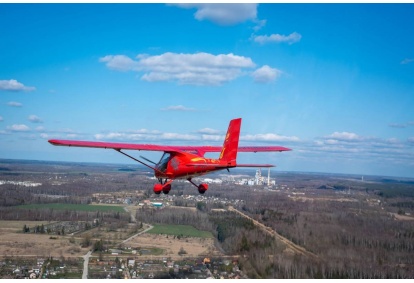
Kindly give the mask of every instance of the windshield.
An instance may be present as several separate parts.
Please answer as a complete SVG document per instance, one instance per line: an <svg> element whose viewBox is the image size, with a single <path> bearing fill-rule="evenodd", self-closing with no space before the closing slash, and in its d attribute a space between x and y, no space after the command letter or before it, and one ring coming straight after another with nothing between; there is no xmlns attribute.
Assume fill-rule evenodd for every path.
<svg viewBox="0 0 414 283"><path fill-rule="evenodd" d="M157 165L157 169L162 172L165 172L167 167L168 162L171 156L169 153L164 153L159 162Z"/></svg>

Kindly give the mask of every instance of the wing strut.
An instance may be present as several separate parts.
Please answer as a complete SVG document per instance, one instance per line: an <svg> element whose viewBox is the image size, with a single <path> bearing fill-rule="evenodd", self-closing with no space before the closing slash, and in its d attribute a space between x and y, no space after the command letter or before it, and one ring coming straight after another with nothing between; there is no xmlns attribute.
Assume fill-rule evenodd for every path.
<svg viewBox="0 0 414 283"><path fill-rule="evenodd" d="M138 159L134 158L133 156L129 155L126 153L122 151L120 150L122 149L113 149L128 157L141 164L154 170L163 175L164 173L160 171L154 167L151 166L143 162Z"/></svg>

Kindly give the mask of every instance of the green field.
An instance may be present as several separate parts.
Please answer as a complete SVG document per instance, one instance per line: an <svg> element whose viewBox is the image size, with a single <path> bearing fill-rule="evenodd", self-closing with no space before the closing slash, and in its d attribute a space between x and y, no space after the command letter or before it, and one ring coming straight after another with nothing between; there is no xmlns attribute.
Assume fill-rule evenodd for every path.
<svg viewBox="0 0 414 283"><path fill-rule="evenodd" d="M17 206L17 208L26 209L46 209L63 210L86 211L95 212L99 211L102 212L116 212L125 213L125 210L120 206L98 205L76 204L50 203L52 204L33 204L23 205Z"/></svg>
<svg viewBox="0 0 414 283"><path fill-rule="evenodd" d="M209 238L213 237L212 233L207 231L202 231L197 229L192 226L188 225L177 225L157 224L153 224L154 228L148 231L147 233L154 234L162 234L180 236L190 237Z"/></svg>

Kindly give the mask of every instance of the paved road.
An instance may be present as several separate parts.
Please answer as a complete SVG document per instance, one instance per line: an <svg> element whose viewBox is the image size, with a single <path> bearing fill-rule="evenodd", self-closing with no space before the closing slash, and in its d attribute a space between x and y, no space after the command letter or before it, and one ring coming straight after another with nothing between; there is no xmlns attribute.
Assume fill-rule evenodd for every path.
<svg viewBox="0 0 414 283"><path fill-rule="evenodd" d="M92 252L93 251L89 251L84 257L83 255L84 261L84 265L82 279L87 279L88 277L88 271L89 257L91 256Z"/></svg>

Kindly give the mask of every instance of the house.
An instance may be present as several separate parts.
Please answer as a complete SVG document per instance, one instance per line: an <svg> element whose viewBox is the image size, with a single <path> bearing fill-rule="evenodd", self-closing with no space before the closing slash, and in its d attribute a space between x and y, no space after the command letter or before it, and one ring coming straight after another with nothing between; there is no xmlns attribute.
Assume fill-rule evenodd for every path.
<svg viewBox="0 0 414 283"><path fill-rule="evenodd" d="M128 262L128 267L133 267L135 264L135 260L133 259L129 259Z"/></svg>

